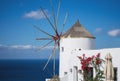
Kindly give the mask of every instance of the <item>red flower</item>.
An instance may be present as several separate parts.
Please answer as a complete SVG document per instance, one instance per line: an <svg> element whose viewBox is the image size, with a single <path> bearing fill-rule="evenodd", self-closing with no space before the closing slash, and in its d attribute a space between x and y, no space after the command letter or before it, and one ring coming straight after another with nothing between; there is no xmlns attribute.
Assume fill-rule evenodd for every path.
<svg viewBox="0 0 120 81"><path fill-rule="evenodd" d="M83 65L83 61L81 61L82 66Z"/></svg>
<svg viewBox="0 0 120 81"><path fill-rule="evenodd" d="M97 59L96 62L97 65L101 64L101 60L99 59Z"/></svg>
<svg viewBox="0 0 120 81"><path fill-rule="evenodd" d="M81 67L83 71L85 69L86 68L82 65Z"/></svg>
<svg viewBox="0 0 120 81"><path fill-rule="evenodd" d="M101 66L99 66L102 62L102 60L100 58L100 53L96 54L98 55L94 55L90 57L86 57L84 53L82 56L78 56L79 60L80 58L81 66L81 73L82 73L84 78L86 81L89 80L89 77L85 75L88 75L91 69L90 66L91 65L96 67L96 71L97 71L101 68L98 68ZM101 73L100 73L96 75L101 75ZM100 80L95 80L98 81ZM94 68L94 67L93 66L93 68Z"/></svg>
<svg viewBox="0 0 120 81"><path fill-rule="evenodd" d="M88 62L92 60L91 59L93 58L89 57L87 59Z"/></svg>

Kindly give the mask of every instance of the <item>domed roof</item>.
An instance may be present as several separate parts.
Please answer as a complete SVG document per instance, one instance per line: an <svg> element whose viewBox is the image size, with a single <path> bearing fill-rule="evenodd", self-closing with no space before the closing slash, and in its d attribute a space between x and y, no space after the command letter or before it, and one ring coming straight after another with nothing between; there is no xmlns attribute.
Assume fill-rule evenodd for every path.
<svg viewBox="0 0 120 81"><path fill-rule="evenodd" d="M79 22L79 19L69 30L62 35L63 38L68 38L66 37L74 38L78 37L87 38L94 38L92 39L96 38L86 30Z"/></svg>

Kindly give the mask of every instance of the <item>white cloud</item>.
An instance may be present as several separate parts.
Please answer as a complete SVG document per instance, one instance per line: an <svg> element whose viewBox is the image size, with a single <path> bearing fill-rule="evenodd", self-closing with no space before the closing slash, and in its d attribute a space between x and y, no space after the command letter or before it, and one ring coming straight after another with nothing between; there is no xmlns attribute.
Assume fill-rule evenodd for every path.
<svg viewBox="0 0 120 81"><path fill-rule="evenodd" d="M0 48L3 49L1 48L8 49L37 49L35 50L42 48L39 46L27 45L11 45L9 46L0 44ZM52 49L55 47L53 46L47 46L43 48L43 50L47 50ZM56 47L56 49L57 49L57 48Z"/></svg>
<svg viewBox="0 0 120 81"><path fill-rule="evenodd" d="M13 45L7 46L9 45L4 45L0 44L0 48L3 49L1 48L8 49L6 48L11 49L32 49L37 47L30 45Z"/></svg>
<svg viewBox="0 0 120 81"><path fill-rule="evenodd" d="M42 11L41 10L37 10L35 11L31 11L27 13L24 14L24 18L28 18L39 19L44 19L45 17ZM44 10L44 11L49 18L50 16L50 12L49 14L48 10Z"/></svg>
<svg viewBox="0 0 120 81"><path fill-rule="evenodd" d="M44 59L49 57L49 54L54 53L51 51L53 48L53 46L48 46L43 49L45 50L38 50L38 52L34 51L37 50L37 46L29 45L6 45L0 44L0 59ZM56 52L57 54L57 49ZM58 59L58 54L57 57Z"/></svg>
<svg viewBox="0 0 120 81"><path fill-rule="evenodd" d="M0 44L0 47L3 47L5 45Z"/></svg>
<svg viewBox="0 0 120 81"><path fill-rule="evenodd" d="M0 48L6 48L8 46L0 44Z"/></svg>
<svg viewBox="0 0 120 81"><path fill-rule="evenodd" d="M95 31L95 33L100 33L102 30L102 28L96 28Z"/></svg>
<svg viewBox="0 0 120 81"><path fill-rule="evenodd" d="M4 47L5 45L0 44L0 47Z"/></svg>
<svg viewBox="0 0 120 81"><path fill-rule="evenodd" d="M10 48L17 49L31 49L35 47L36 46L28 45L14 45L10 46Z"/></svg>
<svg viewBox="0 0 120 81"><path fill-rule="evenodd" d="M120 36L120 29L115 29L108 32L109 37L110 36L115 37Z"/></svg>

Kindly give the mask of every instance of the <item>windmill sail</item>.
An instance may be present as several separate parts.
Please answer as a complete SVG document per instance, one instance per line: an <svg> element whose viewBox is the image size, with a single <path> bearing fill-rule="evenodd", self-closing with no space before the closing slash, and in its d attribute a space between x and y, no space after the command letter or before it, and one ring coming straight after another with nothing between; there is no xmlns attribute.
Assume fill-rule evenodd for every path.
<svg viewBox="0 0 120 81"><path fill-rule="evenodd" d="M45 34L50 37L44 37L36 38L36 40L44 40L42 41L47 40L52 40L50 41L44 45L42 46L40 46L42 47L38 49L42 50L40 49L44 48L53 42L54 42L54 47L52 51L52 55L51 53L43 69L44 71L47 66L53 55L53 73L55 77L56 63L56 47L60 48L59 47L60 39L62 35L64 28L64 27L66 23L66 20L68 15L66 12L65 18L63 22L61 29L62 27L62 29L60 33L58 31L58 19L60 8L60 0L59 1L58 3L57 14L55 14L54 9L52 2L52 0L50 0L51 5L52 9L52 11L54 23L51 22L51 21L41 6L40 8L41 10L46 19L52 28L55 33L55 35L52 35L47 32L46 32L38 27L36 26L34 26L36 29Z"/></svg>

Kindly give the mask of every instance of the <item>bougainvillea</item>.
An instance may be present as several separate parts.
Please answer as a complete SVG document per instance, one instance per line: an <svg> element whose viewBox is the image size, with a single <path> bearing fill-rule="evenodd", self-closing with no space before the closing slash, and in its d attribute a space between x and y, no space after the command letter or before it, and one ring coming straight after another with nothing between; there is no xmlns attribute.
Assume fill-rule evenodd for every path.
<svg viewBox="0 0 120 81"><path fill-rule="evenodd" d="M80 61L81 66L81 70L79 70L83 76L84 77L84 81L104 81L102 80L103 76L103 72L100 68L102 64L103 61L104 63L104 60L100 58L100 54L99 52L96 56L94 55L90 57L86 57L84 53L82 56L78 56L78 57ZM95 69L95 77L92 77L91 75L91 71L90 71L92 66L93 69Z"/></svg>

